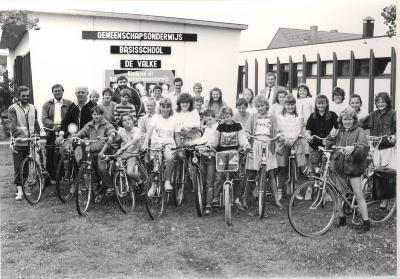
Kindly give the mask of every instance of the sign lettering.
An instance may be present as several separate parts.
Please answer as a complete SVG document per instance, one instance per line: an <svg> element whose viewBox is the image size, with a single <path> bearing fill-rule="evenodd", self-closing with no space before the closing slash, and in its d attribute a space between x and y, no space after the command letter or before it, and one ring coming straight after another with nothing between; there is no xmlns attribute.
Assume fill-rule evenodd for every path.
<svg viewBox="0 0 400 279"><path fill-rule="evenodd" d="M161 68L161 60L121 60L120 63L120 67L123 68Z"/></svg>
<svg viewBox="0 0 400 279"><path fill-rule="evenodd" d="M129 46L115 45L111 45L110 50L111 54L161 54L159 55L167 54L171 54L171 47L157 46Z"/></svg>
<svg viewBox="0 0 400 279"><path fill-rule="evenodd" d="M107 40L137 40L142 41L140 40L149 41L188 41L197 42L197 34L189 33L176 33L154 32L139 32L117 31L82 31L82 39Z"/></svg>

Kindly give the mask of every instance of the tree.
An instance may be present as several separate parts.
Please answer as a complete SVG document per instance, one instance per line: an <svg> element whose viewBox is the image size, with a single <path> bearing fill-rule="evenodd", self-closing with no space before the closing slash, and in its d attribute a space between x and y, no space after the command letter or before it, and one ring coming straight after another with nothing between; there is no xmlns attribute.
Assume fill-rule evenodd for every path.
<svg viewBox="0 0 400 279"><path fill-rule="evenodd" d="M382 13L381 14L385 21L384 20L384 24L388 26L389 28L390 29L386 32L389 37L391 37L396 35L396 7L395 3L384 8Z"/></svg>
<svg viewBox="0 0 400 279"><path fill-rule="evenodd" d="M28 30L33 28L36 30L40 29L39 25L38 24L39 20L38 18L32 19L30 19L25 11L17 10L12 10L8 11L0 11L0 25L3 32L8 32L12 34L14 33L12 29L13 25L21 26L25 26L25 29Z"/></svg>

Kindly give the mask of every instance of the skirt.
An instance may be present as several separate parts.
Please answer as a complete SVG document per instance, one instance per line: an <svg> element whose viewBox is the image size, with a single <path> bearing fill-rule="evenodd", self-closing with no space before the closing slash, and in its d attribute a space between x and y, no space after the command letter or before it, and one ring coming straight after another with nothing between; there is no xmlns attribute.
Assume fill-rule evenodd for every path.
<svg viewBox="0 0 400 279"><path fill-rule="evenodd" d="M257 170L257 172L260 168L260 163L262 155L262 143L259 141L255 140L254 139L252 152L248 154L246 162L246 169L253 170ZM276 157L274 153L273 155L271 151L270 150L269 145L268 143L266 148L267 160L266 169L267 171L273 169L274 169L278 167Z"/></svg>

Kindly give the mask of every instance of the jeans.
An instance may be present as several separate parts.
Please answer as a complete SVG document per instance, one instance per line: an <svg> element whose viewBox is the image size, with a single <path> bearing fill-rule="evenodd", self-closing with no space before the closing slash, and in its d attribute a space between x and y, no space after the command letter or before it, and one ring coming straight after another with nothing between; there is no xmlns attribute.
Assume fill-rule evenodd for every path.
<svg viewBox="0 0 400 279"><path fill-rule="evenodd" d="M14 173L14 184L17 186L21 186L21 169L22 161L29 155L30 151L29 146L15 146L15 151L18 153L13 153Z"/></svg>
<svg viewBox="0 0 400 279"><path fill-rule="evenodd" d="M55 141L56 137L54 132L48 132L46 136L46 169L52 179L55 180L56 178L56 174L57 164L60 158L60 155L55 153Z"/></svg>
<svg viewBox="0 0 400 279"><path fill-rule="evenodd" d="M214 192L215 168L216 164L215 161L215 157L211 157L202 155L200 158L200 163L201 171L203 186L206 191L206 204L210 204L214 196Z"/></svg>

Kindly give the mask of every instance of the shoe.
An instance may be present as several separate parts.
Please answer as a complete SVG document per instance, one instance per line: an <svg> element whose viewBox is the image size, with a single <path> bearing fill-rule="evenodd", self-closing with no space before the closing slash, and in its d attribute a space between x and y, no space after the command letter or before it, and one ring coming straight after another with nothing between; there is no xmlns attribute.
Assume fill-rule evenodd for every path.
<svg viewBox="0 0 400 279"><path fill-rule="evenodd" d="M330 194L326 194L326 196L325 200L328 202L332 202L332 196L331 198Z"/></svg>
<svg viewBox="0 0 400 279"><path fill-rule="evenodd" d="M205 208L204 214L205 216L209 216L211 213L211 206L209 205L208 204Z"/></svg>
<svg viewBox="0 0 400 279"><path fill-rule="evenodd" d="M388 200L386 199L384 200L382 200L379 206L379 209L384 210L387 208L388 204Z"/></svg>
<svg viewBox="0 0 400 279"><path fill-rule="evenodd" d="M279 202L282 198L282 189L278 189L277 194L277 198Z"/></svg>
<svg viewBox="0 0 400 279"><path fill-rule="evenodd" d="M102 199L103 198L101 194L98 194L95 198L95 203L100 203Z"/></svg>
<svg viewBox="0 0 400 279"><path fill-rule="evenodd" d="M295 197L296 199L297 200L303 200L304 198L299 194Z"/></svg>
<svg viewBox="0 0 400 279"><path fill-rule="evenodd" d="M344 216L340 216L339 219L339 227L347 226L346 225L346 217Z"/></svg>
<svg viewBox="0 0 400 279"><path fill-rule="evenodd" d="M304 199L307 200L311 200L312 194L312 190L311 186L307 188L306 193Z"/></svg>
<svg viewBox="0 0 400 279"><path fill-rule="evenodd" d="M69 192L72 194L76 193L75 192L75 184L73 183L71 183L71 186Z"/></svg>
<svg viewBox="0 0 400 279"><path fill-rule="evenodd" d="M212 200L211 204L217 205L218 203L219 205L220 200L219 202L219 198L216 197Z"/></svg>
<svg viewBox="0 0 400 279"><path fill-rule="evenodd" d="M15 200L22 200L23 198L23 194L20 192L18 192L16 196Z"/></svg>
<svg viewBox="0 0 400 279"><path fill-rule="evenodd" d="M244 211L244 209L238 197L234 202L234 205L238 210L243 211Z"/></svg>
<svg viewBox="0 0 400 279"><path fill-rule="evenodd" d="M368 220L363 220L362 225L357 228L356 231L357 234L362 234L368 232L370 229L370 221Z"/></svg>
<svg viewBox="0 0 400 279"><path fill-rule="evenodd" d="M149 190L147 194L149 198L150 197L153 197L155 193L156 189L156 187L154 183L153 183Z"/></svg>
<svg viewBox="0 0 400 279"><path fill-rule="evenodd" d="M275 200L275 205L280 209L284 208L282 206L282 205L279 200Z"/></svg>
<svg viewBox="0 0 400 279"><path fill-rule="evenodd" d="M112 188L107 188L106 193L106 195L110 195L114 193L114 189Z"/></svg>
<svg viewBox="0 0 400 279"><path fill-rule="evenodd" d="M166 180L165 182L164 189L165 187L165 191L170 192L174 189L173 188L170 182L171 181Z"/></svg>
<svg viewBox="0 0 400 279"><path fill-rule="evenodd" d="M243 208L248 208L247 198L243 196L242 198L242 202Z"/></svg>

